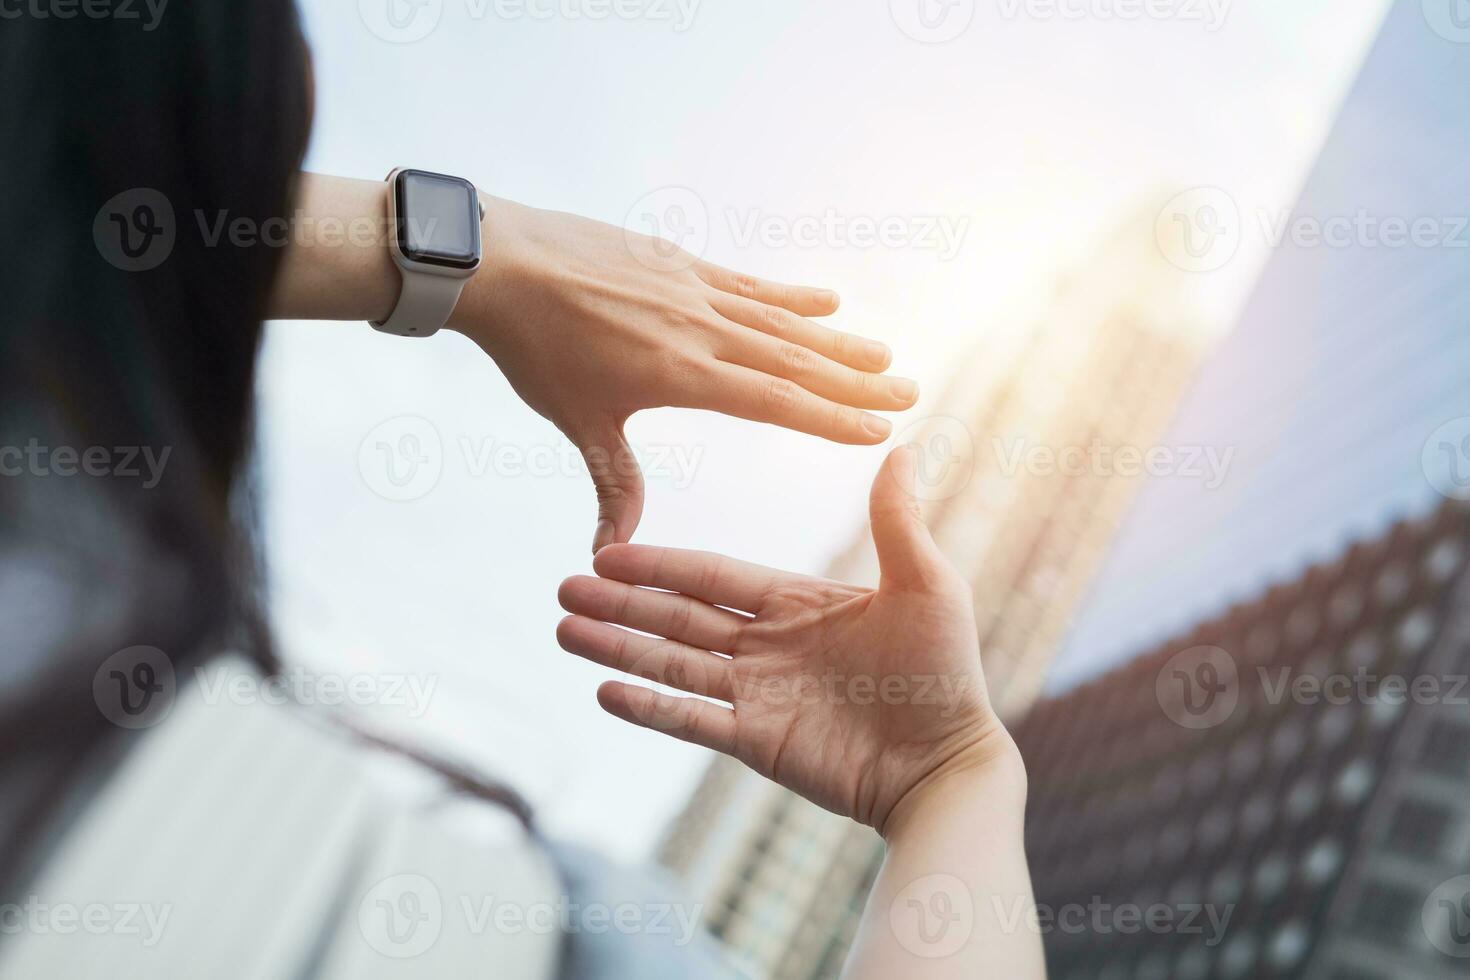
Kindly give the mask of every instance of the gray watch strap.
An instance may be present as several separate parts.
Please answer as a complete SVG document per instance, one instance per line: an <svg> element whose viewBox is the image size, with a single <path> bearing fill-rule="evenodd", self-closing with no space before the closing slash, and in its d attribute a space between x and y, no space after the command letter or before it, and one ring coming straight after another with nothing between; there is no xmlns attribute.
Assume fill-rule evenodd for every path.
<svg viewBox="0 0 1470 980"><path fill-rule="evenodd" d="M428 336L434 334L446 323L456 306L467 280L408 270L400 268L403 283L399 299L394 311L387 321L373 323L374 327L384 332L404 336Z"/></svg>

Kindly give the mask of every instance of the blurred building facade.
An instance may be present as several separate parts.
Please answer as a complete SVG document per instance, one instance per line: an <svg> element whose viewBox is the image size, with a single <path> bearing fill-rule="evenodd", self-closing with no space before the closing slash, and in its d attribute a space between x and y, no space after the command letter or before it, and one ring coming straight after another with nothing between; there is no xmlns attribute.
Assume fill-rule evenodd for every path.
<svg viewBox="0 0 1470 980"><path fill-rule="evenodd" d="M1286 580L1358 540L1374 537L1396 518L1428 512L1458 476L1461 494L1470 495L1470 389L1464 376L1470 355L1470 167L1470 126L1466 125L1463 93L1470 90L1470 43L1453 43L1431 15L1454 4L1395 0L1290 216L1240 213L1244 235L1282 234L1235 329L1209 359L1182 404L1168 441L1235 449L1228 481L1210 492L1180 481L1152 481L1139 494L1057 658L1049 689L1059 693L1274 582Z"/></svg>
<svg viewBox="0 0 1470 980"><path fill-rule="evenodd" d="M1351 227L1346 243L1289 231L1276 247L1236 330L1211 357L1183 402L1165 442L1234 448L1230 479L1211 493L1176 481L1152 481L1140 492L1059 654L1045 701L1018 728L1033 780L1027 844L1042 904L1204 904L1234 912L1221 943L1210 947L1196 936L1050 931L1045 938L1054 977L1306 977L1316 980L1464 977L1470 962L1470 762L1470 712L1460 688L1470 667L1470 588L1464 570L1470 485L1470 288L1470 175L1462 96L1470 84L1470 44L1454 43L1430 2L1395 0L1285 228ZM1237 668L1239 702L1230 718L1199 731L1168 718L1165 664L1200 647L1223 649ZM1266 684L1262 670L1274 677L1351 679L1345 702L1303 704ZM1442 699L1398 701L1361 688L1360 677L1426 682ZM1181 675L1218 683L1220 664L1193 663ZM1245 234L1259 233L1267 216L1241 214ZM1426 231L1419 239L1391 238L1392 224Z"/></svg>
<svg viewBox="0 0 1470 980"><path fill-rule="evenodd" d="M1448 503L1426 518L1405 524L1243 604L1062 697L1041 702L1014 731L1031 773L1026 840L1039 907L1043 909L1050 975L1057 979L1187 980L1294 977L1328 980L1447 980L1470 973L1470 613L1470 507Z"/></svg>
<svg viewBox="0 0 1470 980"><path fill-rule="evenodd" d="M1452 507L1424 520L1444 496L1470 496L1470 292L1467 288L1470 128L1463 124L1463 93L1470 90L1470 44L1453 44L1418 0L1396 0L1291 216L1236 214L1243 235L1288 222L1239 324L1175 406L1198 352L1175 328L1187 303L1165 279L1105 261L1065 290L1028 350L985 385L958 382L950 413L916 434L928 460L950 459L920 483L935 538L973 582L987 675L1004 718L1016 725L1047 682L1057 695L1142 651L1177 647L1180 638L1248 629L1241 660L1301 667L1385 657L1409 639L1426 644L1423 663L1443 668L1466 637L1448 625L1465 587L1431 583L1429 566L1449 560L1423 529L1463 520ZM1313 736L1314 718L1251 728L1249 703L1235 722L1211 733L1213 751L1231 731L1260 750L1229 748L1275 795L1235 814L1227 762L1187 763L1183 776L1149 771L1172 794L1175 779L1215 782L1183 809L1139 827L1130 856L1111 853L1116 824L1078 826L1100 863L1202 846L1211 833L1246 849L1245 824L1278 819L1265 806L1307 807L1310 787L1295 792L1279 763L1327 736L1371 757L1352 769L1329 753L1289 779L1320 786L1312 839L1287 837L1210 868L1229 895L1232 868L1246 889L1284 887L1287 896L1253 908L1234 950L1120 949L1117 968L1100 957L1099 937L1048 935L1053 967L1079 976L1304 975L1345 980L1440 975L1403 919L1424 883L1425 860L1405 858L1403 840L1434 837L1433 861L1456 854L1466 874L1463 815L1445 812L1448 773L1467 750L1464 733L1444 710L1338 712ZM881 856L874 837L721 760L715 763L669 836L662 857L707 904L713 929L759 977L836 977ZM1019 443L1053 449L1090 443L1212 450L1229 464L1225 480L1121 479L1092 465L1076 476L1001 465ZM1392 603L1355 613L1362 644L1335 649L1349 625L1313 626L1320 648L1265 643L1273 631L1305 636L1308 613L1282 609L1283 596L1322 592L1328 581L1392 592L1372 577L1407 578L1416 605L1444 603L1429 620ZM1066 832L1042 821L1029 832L1044 902L1127 891L1105 873L1081 883L1077 861L1053 857ZM1055 706L1022 723L1043 800L1082 792L1087 773L1049 749L1043 718L1066 713ZM1073 698L1145 696L1182 761L1189 737L1160 712L1153 677L1138 691L1109 675ZM835 563L832 576L873 585L877 569L866 539ZM1390 245L1382 238L1385 221L1424 220L1439 234L1431 244ZM1317 227L1345 220L1356 229L1346 246L1295 237L1293 221ZM1135 880L1126 898L1204 892L1183 874L1178 881ZM1400 514L1421 519L1333 564L1350 541L1378 538ZM1122 769L1086 791L1116 796ZM1445 930L1470 929L1470 898ZM1279 582L1293 582L1249 606L1235 605ZM1358 795L1350 808L1322 802L1332 793ZM1347 613L1318 604L1316 614L1329 624ZM1087 747L1081 729L1069 728L1072 751Z"/></svg>
<svg viewBox="0 0 1470 980"><path fill-rule="evenodd" d="M1009 363L980 358L975 372L961 372L942 415L929 418L901 437L923 447L917 491L937 542L972 584L990 695L1005 716L1017 716L1035 698L1065 623L1141 478L1144 449L1155 445L1201 356L1205 333L1187 309L1188 281L1162 258L1154 244L1153 208L1118 230L1087 269L1062 285L1046 317ZM711 766L662 848L661 860L679 874L707 909L706 922L755 975L793 979L836 974L882 851L873 832L812 805L721 756ZM879 570L867 529L828 571L833 578L876 586Z"/></svg>

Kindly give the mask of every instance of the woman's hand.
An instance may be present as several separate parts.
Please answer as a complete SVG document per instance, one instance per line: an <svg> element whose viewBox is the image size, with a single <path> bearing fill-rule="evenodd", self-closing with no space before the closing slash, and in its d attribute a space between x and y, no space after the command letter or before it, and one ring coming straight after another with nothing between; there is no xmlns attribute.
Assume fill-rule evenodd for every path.
<svg viewBox="0 0 1470 980"><path fill-rule="evenodd" d="M702 262L666 243L573 215L537 210L486 196L486 251L482 268L470 282L449 326L471 338L494 359L521 397L580 447L595 481L600 505L594 549L630 539L641 516L644 483L622 432L627 418L643 409L668 406L706 409L798 430L842 443L874 445L889 437L891 424L865 410L898 411L912 406L919 396L915 382L883 376L891 357L885 345L833 330L806 318L833 314L839 299L830 291L768 283Z"/></svg>
<svg viewBox="0 0 1470 980"><path fill-rule="evenodd" d="M621 719L724 752L822 806L876 827L887 843L886 857L867 901L843 975L854 979L958 980L974 977L1045 978L1040 935L1015 926L1035 906L1022 843L1026 776L1016 747L990 707L982 674L969 589L942 557L921 520L913 494L913 448L892 453L873 486L870 511L882 576L876 592L789 574L702 553L627 545L607 547L594 558L599 578L569 578L560 593L570 613L557 630L562 647L595 662L730 705L664 694L618 682L604 683L597 694L604 708ZM936 936L928 918L936 910L945 917Z"/></svg>
<svg viewBox="0 0 1470 980"><path fill-rule="evenodd" d="M924 797L921 787L998 768L1021 774L1015 748L987 700L968 586L943 558L923 524L913 494L913 449L904 446L892 453L873 486L870 515L883 578L876 592L782 572L703 553L631 545L606 548L594 559L598 576L567 579L561 590L561 603L572 614L559 625L558 641L568 651L607 666L729 704L730 708L693 698L670 697L639 686L609 681L597 692L602 707L622 719L721 751L822 806L885 831L902 801Z"/></svg>
<svg viewBox="0 0 1470 980"><path fill-rule="evenodd" d="M642 512L643 480L623 435L623 423L638 410L667 406L705 409L779 425L849 444L878 444L888 437L892 425L867 411L898 411L913 406L919 394L913 381L883 376L891 357L885 345L829 329L808 319L834 313L839 301L831 291L771 284L704 263L665 242L575 216L533 209L482 195L486 209L484 263L468 282L448 326L471 338L494 359L523 399L570 438L584 454L601 502L594 549L631 538ZM294 212L303 229L323 229L321 242L291 240L268 312L278 319L387 319L402 288L386 239L387 184L303 173ZM324 228L354 230L328 242ZM355 231L363 225L380 233L363 236Z"/></svg>

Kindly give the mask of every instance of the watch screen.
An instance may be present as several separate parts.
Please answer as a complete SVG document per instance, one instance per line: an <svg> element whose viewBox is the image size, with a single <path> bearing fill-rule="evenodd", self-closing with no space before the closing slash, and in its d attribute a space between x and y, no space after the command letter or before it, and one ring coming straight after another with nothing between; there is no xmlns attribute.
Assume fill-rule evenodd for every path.
<svg viewBox="0 0 1470 980"><path fill-rule="evenodd" d="M473 268L480 254L480 219L479 202L472 185L463 179L414 170L405 170L399 174L395 188L399 221L397 233L400 250L409 260L456 268Z"/></svg>

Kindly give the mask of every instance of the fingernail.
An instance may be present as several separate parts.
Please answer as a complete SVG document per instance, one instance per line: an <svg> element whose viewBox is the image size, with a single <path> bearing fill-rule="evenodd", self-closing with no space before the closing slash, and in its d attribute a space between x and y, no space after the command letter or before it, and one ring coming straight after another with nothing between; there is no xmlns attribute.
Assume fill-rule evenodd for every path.
<svg viewBox="0 0 1470 980"><path fill-rule="evenodd" d="M862 427L870 434L879 438L886 438L892 430L891 424L887 421L871 414L864 413L862 417Z"/></svg>
<svg viewBox="0 0 1470 980"><path fill-rule="evenodd" d="M918 386L916 382L908 379L894 379L891 384L891 390L894 397L900 401L909 402L916 400L918 393Z"/></svg>
<svg viewBox="0 0 1470 980"><path fill-rule="evenodd" d="M821 290L816 294L816 298L823 306L835 308L840 302L840 298L836 292L829 290Z"/></svg>
<svg viewBox="0 0 1470 980"><path fill-rule="evenodd" d="M613 543L615 534L615 525L611 520L603 519L598 522L595 533L592 549L594 556L603 548Z"/></svg>
<svg viewBox="0 0 1470 980"><path fill-rule="evenodd" d="M865 353L870 363L879 368L886 367L890 360L891 353L888 347L883 343L874 341L868 343Z"/></svg>

